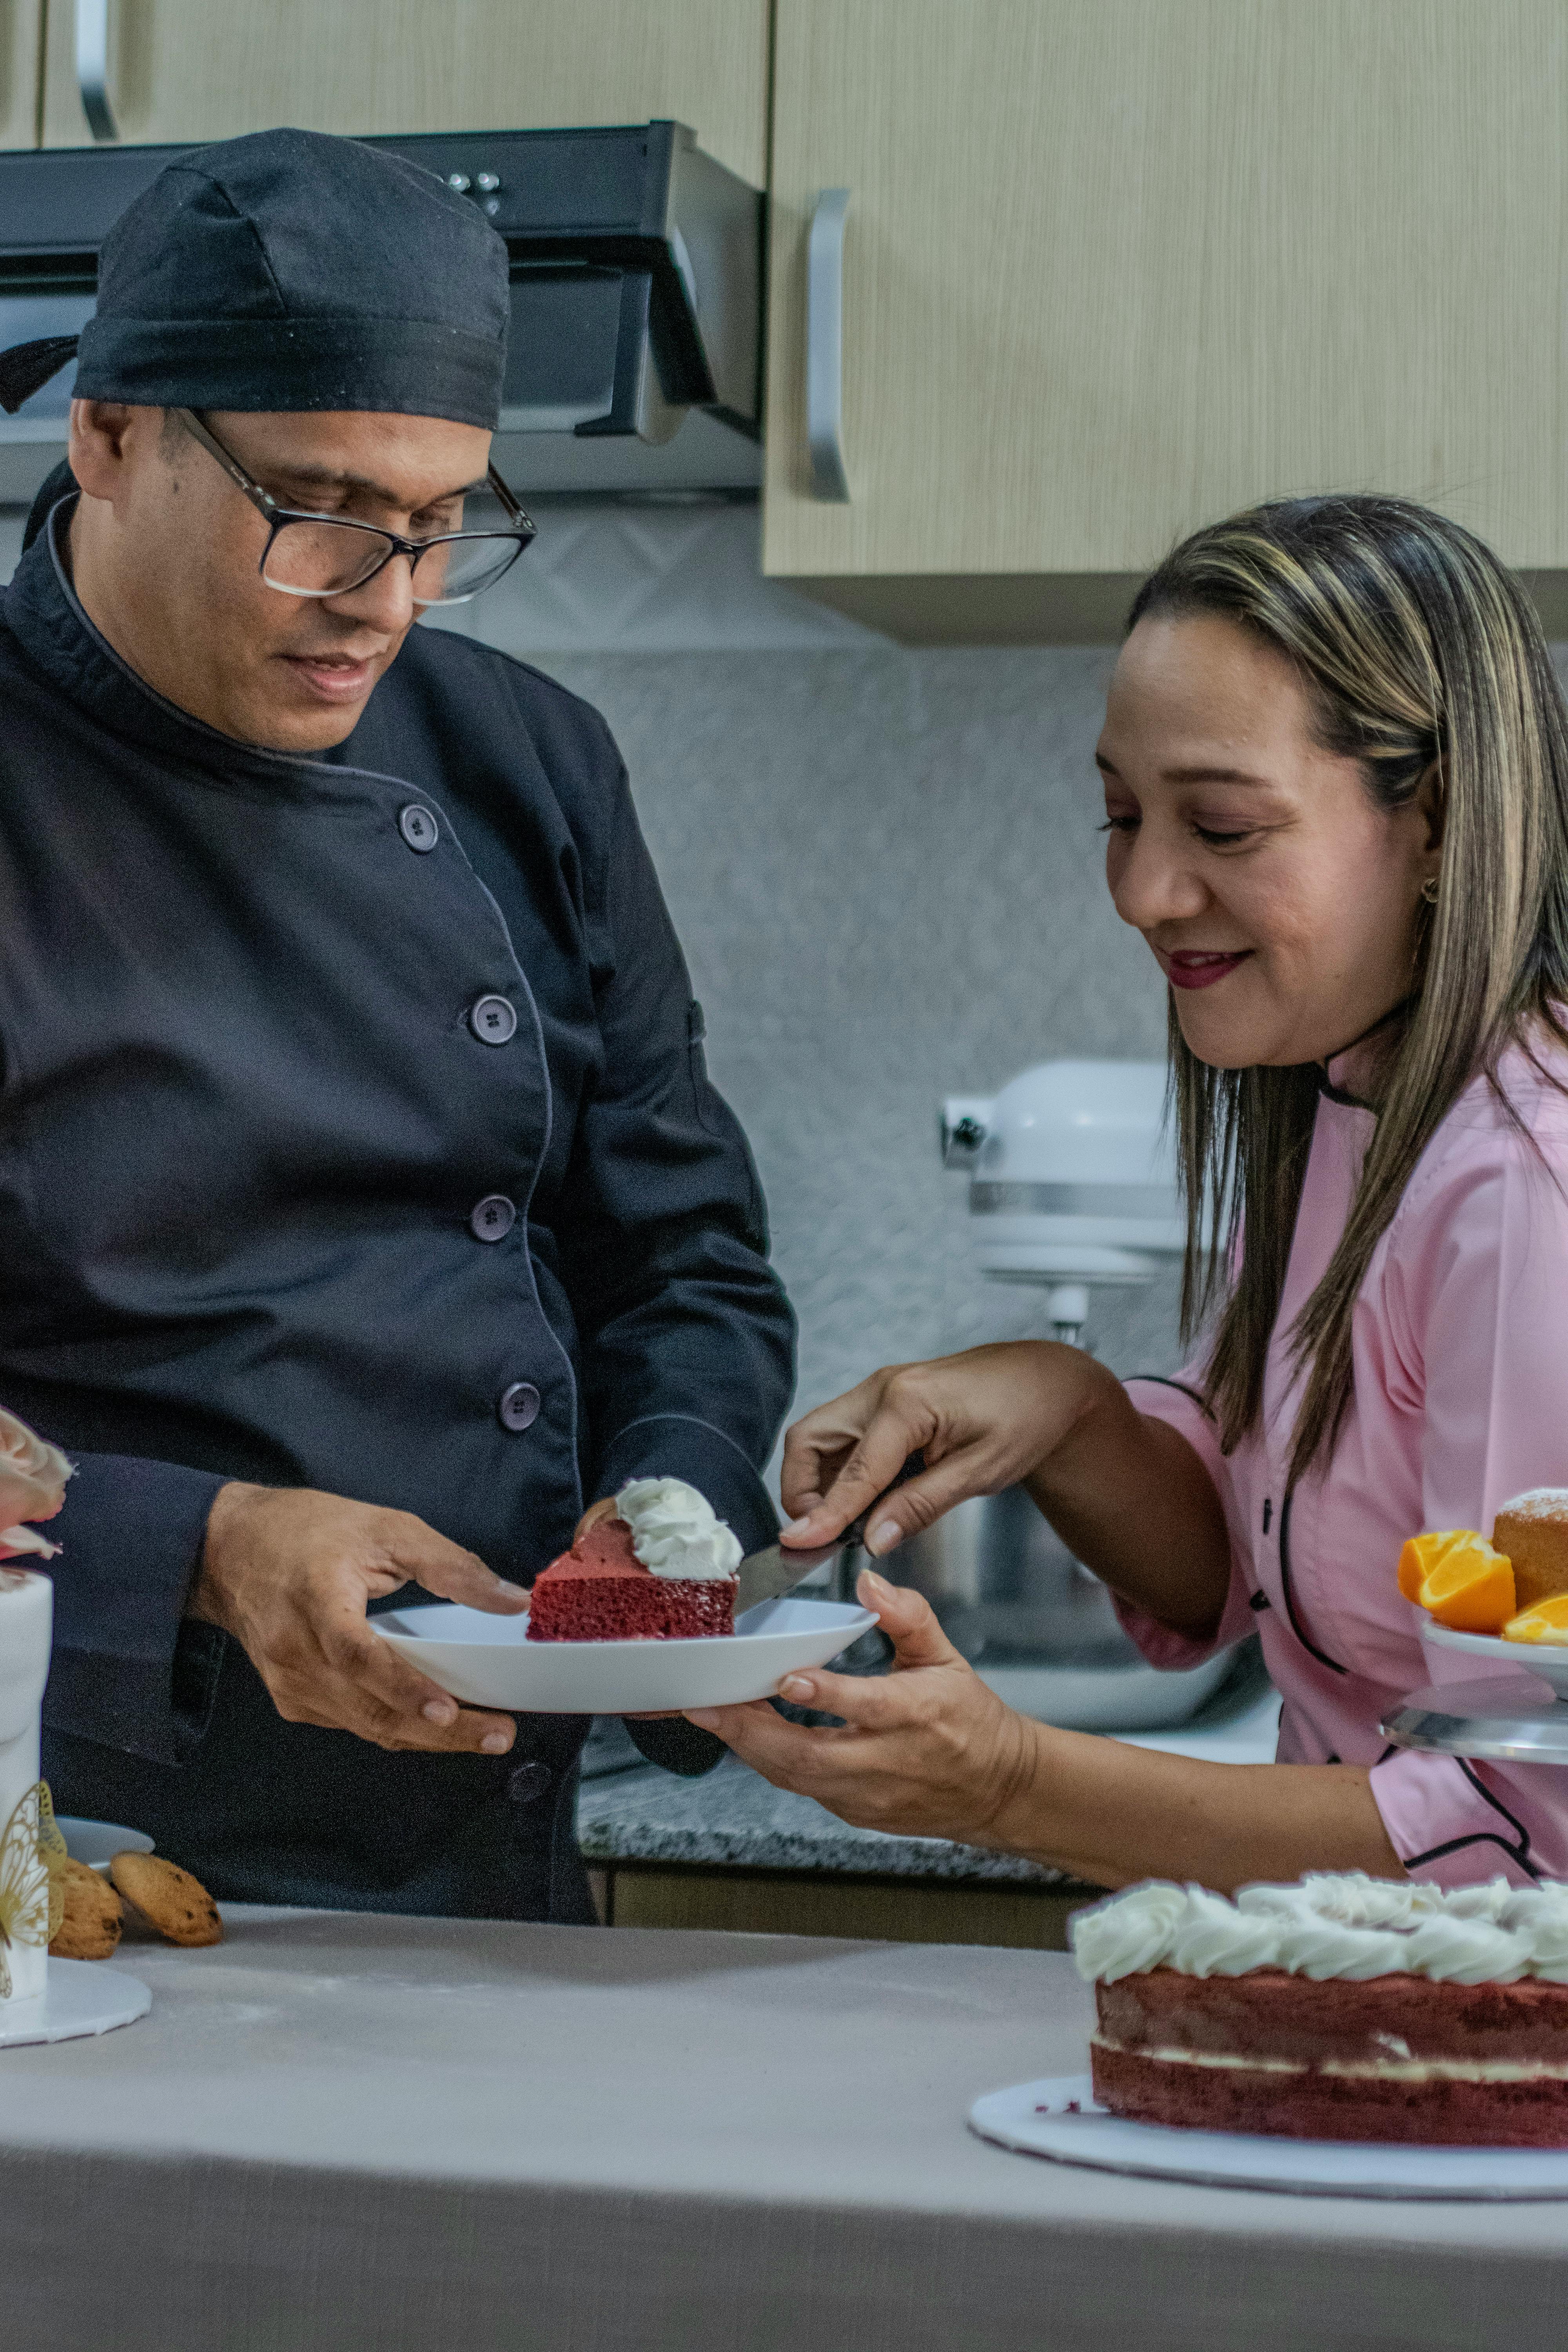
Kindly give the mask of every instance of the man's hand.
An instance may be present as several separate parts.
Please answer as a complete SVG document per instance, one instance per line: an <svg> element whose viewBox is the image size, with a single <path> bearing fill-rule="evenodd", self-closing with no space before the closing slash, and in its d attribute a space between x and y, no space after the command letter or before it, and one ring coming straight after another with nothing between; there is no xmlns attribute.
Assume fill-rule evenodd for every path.
<svg viewBox="0 0 1568 2352"><path fill-rule="evenodd" d="M412 1580L434 1595L492 1612L515 1613L527 1608L529 1596L414 1516L306 1489L277 1489L235 1482L221 1487L211 1507L204 1552L187 1613L222 1627L242 1644L284 1720L347 1730L386 1748L504 1754L515 1741L515 1725L510 1717L466 1709L369 1629L365 1604Z"/></svg>
<svg viewBox="0 0 1568 2352"><path fill-rule="evenodd" d="M858 1597L878 1617L895 1651L894 1669L885 1677L851 1677L819 1670L785 1676L779 1694L792 1703L842 1717L844 1728L807 1727L789 1721L766 1703L687 1711L689 1720L721 1738L766 1780L807 1795L850 1823L905 1834L989 1844L993 1825L1027 1792L1037 1767L1036 1730L992 1693L944 1636L926 1600L867 1570L858 1580Z"/></svg>

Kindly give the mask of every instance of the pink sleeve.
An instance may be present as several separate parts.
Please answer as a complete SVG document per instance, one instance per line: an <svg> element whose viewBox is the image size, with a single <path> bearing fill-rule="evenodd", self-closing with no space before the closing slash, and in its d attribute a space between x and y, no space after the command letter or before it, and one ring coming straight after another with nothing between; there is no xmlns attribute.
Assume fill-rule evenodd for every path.
<svg viewBox="0 0 1568 2352"><path fill-rule="evenodd" d="M1489 1534L1499 1506L1531 1486L1568 1484L1568 1126L1560 1098L1521 1104L1535 1139L1471 1129L1423 1186L1418 1177L1391 1238L1386 1286L1391 1349L1385 1370L1394 1396L1420 1416L1424 1527L1469 1526ZM1568 1768L1513 1767L1404 1751L1373 1768L1370 1783L1392 1842L1413 1875L1455 1885L1499 1871L1518 1884L1568 1870ZM1427 1646L1431 1682L1469 1679L1483 1669L1451 1652Z"/></svg>
<svg viewBox="0 0 1568 2352"><path fill-rule="evenodd" d="M1237 1643L1257 1629L1244 1563L1247 1555L1238 1541L1232 1483L1214 1423L1202 1402L1196 1385L1202 1368L1194 1368L1172 1380L1135 1379L1125 1383L1127 1393L1140 1412L1172 1426L1187 1441L1205 1469L1225 1509L1231 1545L1231 1577L1224 1610L1213 1637L1202 1642L1181 1633L1119 1599L1114 1603L1121 1625L1152 1664L1164 1671L1195 1667L1219 1650Z"/></svg>
<svg viewBox="0 0 1568 2352"><path fill-rule="evenodd" d="M1535 1766L1514 1769L1430 1753L1401 1751L1373 1768L1369 1782L1390 1840L1412 1876L1443 1886L1458 1886L1500 1874L1521 1886L1568 1871L1568 1768Z"/></svg>

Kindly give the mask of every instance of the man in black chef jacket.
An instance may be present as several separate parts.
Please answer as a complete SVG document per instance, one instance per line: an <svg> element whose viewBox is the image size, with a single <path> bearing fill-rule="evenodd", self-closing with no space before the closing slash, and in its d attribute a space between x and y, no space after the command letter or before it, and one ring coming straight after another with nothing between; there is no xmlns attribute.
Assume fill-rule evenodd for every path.
<svg viewBox="0 0 1568 2352"><path fill-rule="evenodd" d="M69 462L45 488L0 619L0 1393L78 1463L61 1529L45 1764L60 1811L131 1822L229 1898L489 1916L591 1917L571 1816L582 1720L462 1710L366 1632L365 1607L405 1584L500 1611L572 1537L584 1507L643 1474L689 1479L753 1549L774 1527L759 1474L789 1395L793 1322L767 1260L763 1207L744 1138L704 1075L700 1020L608 731L595 711L534 671L451 632L409 629L421 608L492 583L531 535L518 504L486 467L499 410L508 313L506 250L476 207L412 164L352 142L283 131L195 151L168 166L105 240L97 313L81 336ZM64 341L0 358L0 394L12 407L71 355ZM673 1721L636 1727L649 1756L692 1771L720 1751Z"/></svg>

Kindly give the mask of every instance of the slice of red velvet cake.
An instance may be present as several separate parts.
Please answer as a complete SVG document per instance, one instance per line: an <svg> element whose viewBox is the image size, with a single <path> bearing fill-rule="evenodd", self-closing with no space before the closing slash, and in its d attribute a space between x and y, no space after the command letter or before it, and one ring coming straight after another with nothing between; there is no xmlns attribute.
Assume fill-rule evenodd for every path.
<svg viewBox="0 0 1568 2352"><path fill-rule="evenodd" d="M526 1637L539 1641L611 1641L700 1638L732 1634L739 1543L701 1496L678 1480L634 1481L616 1500L626 1515L604 1518L540 1574L533 1588ZM682 1575L683 1565L700 1572Z"/></svg>
<svg viewBox="0 0 1568 2352"><path fill-rule="evenodd" d="M1497 2146L1568 2147L1568 1886L1547 1883L1520 1890L1501 1880L1450 1891L1349 1874L1310 1877L1297 1885L1245 1887L1234 1905L1205 1890L1152 1882L1076 1916L1072 1941L1081 1973L1095 1982L1099 2024L1090 2047L1095 2098L1110 2112L1135 2122L1321 2139Z"/></svg>

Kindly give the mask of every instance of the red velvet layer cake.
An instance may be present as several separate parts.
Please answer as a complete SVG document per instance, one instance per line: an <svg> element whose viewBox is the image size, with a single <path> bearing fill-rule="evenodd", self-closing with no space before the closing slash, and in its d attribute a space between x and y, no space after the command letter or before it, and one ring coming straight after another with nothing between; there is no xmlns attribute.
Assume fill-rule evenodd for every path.
<svg viewBox="0 0 1568 2352"><path fill-rule="evenodd" d="M601 1521L540 1574L533 1587L526 1637L538 1641L610 1641L699 1638L733 1633L734 1578L689 1580L655 1573L634 1554L632 1528L616 1517Z"/></svg>
<svg viewBox="0 0 1568 2352"><path fill-rule="evenodd" d="M1468 1986L1393 1973L1363 1982L1315 1981L1265 1969L1234 1978L1196 1978L1163 1968L1097 1987L1099 2029L1090 2048L1095 2098L1115 2113L1143 2122L1325 2139L1545 2146L1568 2145L1568 1985L1531 1981Z"/></svg>
<svg viewBox="0 0 1568 2352"><path fill-rule="evenodd" d="M1295 1886L1243 1888L1234 1905L1205 1890L1150 1883L1077 1916L1072 1937L1080 1972L1096 1983L1098 2021L1090 2053L1095 2097L1109 2111L1136 2122L1320 2139L1503 2146L1568 2146L1568 1888L1551 1883L1517 1890L1502 1881L1450 1891L1349 1874L1311 1877Z"/></svg>

